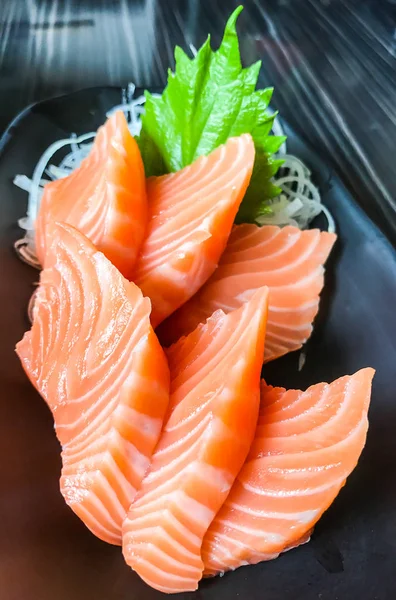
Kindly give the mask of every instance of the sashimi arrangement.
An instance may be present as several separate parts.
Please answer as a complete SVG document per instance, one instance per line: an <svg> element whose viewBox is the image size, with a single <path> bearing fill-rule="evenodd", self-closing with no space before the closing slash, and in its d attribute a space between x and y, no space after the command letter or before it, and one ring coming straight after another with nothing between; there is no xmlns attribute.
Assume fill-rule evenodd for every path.
<svg viewBox="0 0 396 600"><path fill-rule="evenodd" d="M214 311L220 309L226 312L234 310L243 303L262 285L270 286L269 316L267 326L265 353L265 362L272 360L286 353L300 348L311 334L313 321L319 308L319 296L324 284L323 266L336 239L335 234L313 230L302 231L294 227L258 226L251 224L241 224L234 227L216 270L212 276L189 301L164 322L158 331L159 337L166 345L181 336L190 333L200 322L204 322Z"/></svg>
<svg viewBox="0 0 396 600"><path fill-rule="evenodd" d="M135 284L127 281L102 253L80 232L66 224L51 223L48 228L45 263L47 267L42 271L35 304L32 328L17 345L16 350L25 370L53 413L56 432L62 447L61 491L67 503L97 536L111 543L121 543L121 532L123 519L149 465L152 453L159 438L169 399L169 370L165 356L150 323L150 302Z"/></svg>
<svg viewBox="0 0 396 600"><path fill-rule="evenodd" d="M139 131L133 136L123 111L115 110L99 130L88 154L66 174L59 171L55 181L44 184L28 250L42 268L32 311L32 326L15 348L25 372L51 410L61 448L62 468L59 487L67 504L95 536L121 548L125 561L146 583L166 594L196 590L202 578L271 559L307 541L317 521L332 503L358 461L366 440L373 369L368 367L330 383L315 383L305 391L274 388L262 379L262 365L301 348L311 335L324 283L324 265L336 240L336 233L298 227L298 223L265 224L264 215L271 221L280 191L273 178L283 163L277 154L285 139L271 133L275 116L267 110L272 90L256 90L260 63L242 69L236 27L241 6L230 16L220 48L212 52L209 38L192 59L176 47L176 66L162 95L146 93ZM300 192L288 183L292 203Z"/></svg>

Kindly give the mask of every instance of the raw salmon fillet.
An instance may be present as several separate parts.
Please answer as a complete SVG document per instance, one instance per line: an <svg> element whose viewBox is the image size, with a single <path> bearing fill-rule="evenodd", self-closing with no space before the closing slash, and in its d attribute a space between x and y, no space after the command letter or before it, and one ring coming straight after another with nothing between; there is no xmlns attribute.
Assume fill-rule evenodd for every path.
<svg viewBox="0 0 396 600"><path fill-rule="evenodd" d="M365 443L368 426L367 413L369 407L373 369L365 368L351 376L343 377L330 384L323 383L310 387L306 392L269 387L262 381L260 413L255 439L246 462L239 474L228 497L210 527L203 542L202 553L206 575L213 575L247 564L252 564L277 557L282 552L308 540L312 528L333 501L356 465Z"/></svg>
<svg viewBox="0 0 396 600"><path fill-rule="evenodd" d="M129 132L124 114L119 110L98 131L93 147L88 157L84 159L80 167L67 177L50 183L45 186L36 224L36 252L41 265L45 265L47 223L54 221L64 221L74 226L88 237L96 246L120 271L126 278L130 279L140 247L146 231L148 215L144 168L137 143Z"/></svg>
<svg viewBox="0 0 396 600"><path fill-rule="evenodd" d="M263 356L267 307L267 289L263 288L238 310L226 315L220 310L187 337L182 339L167 351L171 375L171 389L170 406L165 425L148 473L124 523L123 532L123 551L126 562L152 587L167 593L195 590L202 576L203 564L200 553L202 540L213 518L227 496L232 484L248 453L254 434L258 416L260 397L260 374Z"/></svg>
<svg viewBox="0 0 396 600"><path fill-rule="evenodd" d="M49 224L48 229L51 242L47 247L46 268L42 271L34 308L34 318L32 328L17 345L16 351L28 376L45 400L53 413L57 435L62 446L62 471L60 487L66 502L96 536L110 543L121 544L122 522L149 465L152 453L158 440L169 400L169 372L166 357L150 325L150 302L133 283L128 282L110 262L79 232L67 224Z"/></svg>
<svg viewBox="0 0 396 600"><path fill-rule="evenodd" d="M162 324L158 331L159 338L164 345L168 345L183 335L187 334L217 309L221 309L226 312L236 309L251 296L258 287L269 286L269 309L265 347L265 362L269 361L301 347L311 334L313 321L318 311L319 303L319 296L324 284L324 264L336 239L334 234L312 230L303 231L291 226L281 228L274 226L259 227L251 224L242 224L234 227L218 268L210 279L193 298Z"/></svg>
<svg viewBox="0 0 396 600"><path fill-rule="evenodd" d="M191 297L205 282L215 270L230 234L233 222L249 182L253 166L255 153L253 141L249 134L231 139L207 156L200 157L193 164L178 172L148 179L147 189L150 215L147 235L140 254L133 279L152 302L152 321L154 328L163 320Z"/></svg>

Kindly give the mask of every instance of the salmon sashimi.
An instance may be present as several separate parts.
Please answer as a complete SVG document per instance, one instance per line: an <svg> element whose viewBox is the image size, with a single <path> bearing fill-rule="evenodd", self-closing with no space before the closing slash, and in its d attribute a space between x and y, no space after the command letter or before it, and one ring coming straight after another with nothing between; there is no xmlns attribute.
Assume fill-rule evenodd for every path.
<svg viewBox="0 0 396 600"><path fill-rule="evenodd" d="M323 383L311 386L306 392L269 387L262 381L260 413L256 435L248 457L229 495L206 534L202 549L206 575L213 575L247 564L251 564L277 557L282 552L308 540L312 528L333 501L356 465L365 443L368 426L368 412L374 369L366 368L351 376L343 377L330 384Z"/></svg>
<svg viewBox="0 0 396 600"><path fill-rule="evenodd" d="M207 529L226 497L246 457L253 439L258 416L260 397L260 374L263 357L268 294L266 288L262 288L241 308L227 315L220 310L187 337L180 340L167 351L171 375L171 389L170 406L165 425L148 473L124 523L123 532L123 551L126 562L152 587L167 593L195 590L202 575L201 543Z"/></svg>
<svg viewBox="0 0 396 600"><path fill-rule="evenodd" d="M319 296L324 284L324 264L336 239L335 234L313 230L302 231L294 227L258 226L250 224L242 224L234 227L218 268L210 279L193 298L162 324L158 331L159 338L164 345L169 345L181 336L186 335L216 310L221 309L226 312L236 309L251 296L258 287L269 286L269 309L265 349L265 362L269 361L301 347L311 334L313 322L319 308Z"/></svg>
<svg viewBox="0 0 396 600"><path fill-rule="evenodd" d="M119 110L98 130L93 147L88 157L84 159L80 167L64 178L47 184L44 189L43 196L35 226L36 232L36 252L41 265L45 265L47 224L52 221L64 221L74 226L88 237L120 271L126 278L130 279L140 247L146 232L148 213L144 168L137 143L129 132L124 114Z"/></svg>
<svg viewBox="0 0 396 600"><path fill-rule="evenodd" d="M95 535L109 543L121 544L122 522L149 465L152 453L159 437L169 400L169 372L166 357L150 324L150 302L133 283L128 282L110 262L85 236L67 224L49 224L46 266L42 272L33 311L33 326L16 346L17 353L28 376L52 410L57 435L62 446L62 473L60 483L61 491L67 503Z"/></svg>
<svg viewBox="0 0 396 600"><path fill-rule="evenodd" d="M250 179L255 155L254 145L250 134L246 134L231 139L207 156L202 156L191 165L176 173L150 178L147 184L147 189L150 215L147 235L140 254L133 279L152 302L152 322L154 327L190 298L205 282L215 270L229 236L233 222Z"/></svg>

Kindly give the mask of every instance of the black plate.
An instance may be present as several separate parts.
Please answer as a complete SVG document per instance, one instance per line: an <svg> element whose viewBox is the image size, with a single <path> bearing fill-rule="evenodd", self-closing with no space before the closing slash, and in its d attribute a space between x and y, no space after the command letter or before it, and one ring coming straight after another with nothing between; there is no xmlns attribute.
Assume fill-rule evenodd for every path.
<svg viewBox="0 0 396 600"><path fill-rule="evenodd" d="M391 245L359 208L340 182L302 141L289 131L289 150L310 165L337 222L339 240L329 262L325 292L315 332L308 346L306 365L300 373L297 369L298 353L275 362L265 370L268 382L303 387L321 381L329 381L368 365L376 368L367 445L358 467L333 505L320 522L310 543L286 554L274 561L240 569L223 577L202 582L197 593L180 595L180 599L223 600L327 600L359 598L363 600L390 600L396 597L395 561L396 557L396 389L396 254ZM146 586L124 563L119 549L103 543L90 534L64 503L58 489L60 467L59 450L49 412L24 375L14 352L14 346L27 326L26 307L37 272L20 262L13 253L13 242L21 235L15 221L25 213L26 194L11 184L14 174L30 174L40 155L50 143L73 132L82 133L100 126L107 109L120 101L120 89L101 88L82 91L30 107L12 123L3 138L0 148L1 243L0 248L1 343L0 348L1 396L0 415L0 596L2 600L154 600L165 597Z"/></svg>

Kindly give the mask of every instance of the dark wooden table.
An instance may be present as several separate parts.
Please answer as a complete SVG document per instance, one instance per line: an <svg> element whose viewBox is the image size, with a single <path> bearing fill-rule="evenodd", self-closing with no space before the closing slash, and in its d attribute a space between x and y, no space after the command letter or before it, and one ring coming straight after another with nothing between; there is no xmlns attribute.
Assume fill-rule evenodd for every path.
<svg viewBox="0 0 396 600"><path fill-rule="evenodd" d="M396 122L396 0L246 0L239 24L243 57L247 62L262 58L261 84L275 86L274 103L281 113L337 171L370 215L396 243L396 180L395 159ZM156 86L164 84L167 67L173 64L173 50L175 43L187 48L190 43L200 45L210 31L215 46L218 42L227 16L239 2L231 0L0 0L0 131L26 105L41 99L89 86L126 84L130 80L141 86Z"/></svg>

